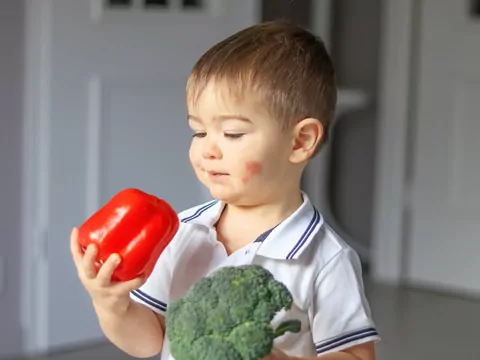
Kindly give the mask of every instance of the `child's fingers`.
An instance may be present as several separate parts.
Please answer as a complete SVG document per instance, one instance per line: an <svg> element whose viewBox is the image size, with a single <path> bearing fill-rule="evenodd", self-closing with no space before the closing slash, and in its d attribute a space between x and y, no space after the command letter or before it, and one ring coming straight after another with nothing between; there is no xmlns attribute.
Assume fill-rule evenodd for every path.
<svg viewBox="0 0 480 360"><path fill-rule="evenodd" d="M110 255L106 262L101 266L98 272L97 277L98 281L101 286L109 286L111 282L112 275L114 271L119 264L121 259L119 255L117 254L114 254Z"/></svg>
<svg viewBox="0 0 480 360"><path fill-rule="evenodd" d="M82 263L83 268L85 276L89 279L93 279L96 277L97 273L96 264L95 265L97 253L98 252L97 248L94 244L90 244L87 248L84 255Z"/></svg>
<svg viewBox="0 0 480 360"><path fill-rule="evenodd" d="M79 243L78 242L78 230L75 226L71 231L70 238L70 248L73 260L77 268L79 268L82 266L83 252Z"/></svg>

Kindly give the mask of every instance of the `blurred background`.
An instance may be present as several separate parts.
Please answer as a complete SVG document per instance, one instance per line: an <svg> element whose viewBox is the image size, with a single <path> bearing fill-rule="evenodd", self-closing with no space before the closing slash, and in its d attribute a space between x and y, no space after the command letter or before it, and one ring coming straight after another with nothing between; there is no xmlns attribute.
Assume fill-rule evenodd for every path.
<svg viewBox="0 0 480 360"><path fill-rule="evenodd" d="M339 96L336 119L329 145L309 167L303 180L304 188L333 227L359 252L363 261L367 293L382 340L377 346L379 360L420 359L479 359L475 335L480 334L480 260L480 191L480 144L480 1L474 0L144 0L0 0L0 359L77 359L130 359L103 339L88 298L79 283L68 252L69 231L123 187L135 186L156 194L181 210L209 199L209 194L197 183L187 157L189 138L184 105L185 81L195 60L211 45L245 26L283 17L309 28L325 40L338 72Z"/></svg>

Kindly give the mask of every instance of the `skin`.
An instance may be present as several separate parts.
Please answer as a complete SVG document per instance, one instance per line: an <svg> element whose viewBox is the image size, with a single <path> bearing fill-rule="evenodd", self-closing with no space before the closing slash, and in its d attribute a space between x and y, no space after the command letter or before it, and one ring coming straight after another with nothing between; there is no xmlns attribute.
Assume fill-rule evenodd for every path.
<svg viewBox="0 0 480 360"><path fill-rule="evenodd" d="M253 178L261 173L262 169L262 164L258 162L254 161L247 161L245 166L246 174L242 179L242 183L246 184Z"/></svg>
<svg viewBox="0 0 480 360"><path fill-rule="evenodd" d="M319 120L311 118L302 119L287 131L282 131L276 120L247 97L240 101L235 101L229 95L228 86L224 83L218 83L211 81L194 103L187 95L188 122L193 134L189 155L192 166L199 180L207 187L214 198L224 201L227 205L217 225L218 238L224 245L229 254L255 240L259 235L284 220L302 204L300 187L301 173L323 138L323 126ZM370 342L338 352L326 354L317 358L324 360L375 360L374 345ZM299 360L276 349L265 360ZM247 229L242 224L249 224Z"/></svg>
<svg viewBox="0 0 480 360"><path fill-rule="evenodd" d="M93 307L97 315L102 331L111 342L126 353L137 358L145 358L155 356L161 352L165 330L165 321L163 316L156 314L148 308L131 300L129 295L130 291L138 288L146 281L143 277L124 282L112 282L112 274L122 260L117 254L112 254L104 264L100 266L96 264L97 246L90 244L84 254L78 242L78 228L73 228L70 237L70 251L81 282L91 298Z"/></svg>

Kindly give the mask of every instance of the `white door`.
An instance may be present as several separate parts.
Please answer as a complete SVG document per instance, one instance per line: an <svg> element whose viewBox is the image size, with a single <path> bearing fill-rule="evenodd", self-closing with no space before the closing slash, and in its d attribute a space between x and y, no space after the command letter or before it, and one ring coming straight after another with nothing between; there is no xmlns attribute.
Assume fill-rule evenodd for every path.
<svg viewBox="0 0 480 360"><path fill-rule="evenodd" d="M407 260L408 280L412 283L443 288L445 290L480 295L480 187L480 5L478 1L462 0L424 0L421 12L421 26L418 39L419 55L418 83L413 152L410 237Z"/></svg>
<svg viewBox="0 0 480 360"><path fill-rule="evenodd" d="M187 126L184 95L186 80L195 60L211 45L241 28L255 23L259 15L256 0L130 0L36 0L29 3L33 10L30 21L39 28L41 44L31 43L32 47L38 46L39 61L42 65L37 67L40 87L37 94L40 98L36 125L38 146L34 151L37 156L36 190L37 210L33 220L37 232L35 241L46 241L46 250L38 252L35 266L30 266L36 287L31 299L34 347L45 350L101 340L102 336L88 296L80 284L69 253L69 234L72 226L77 226L122 188L137 187L167 200L178 210L209 200L209 195L196 180L188 162L188 148L191 136Z"/></svg>

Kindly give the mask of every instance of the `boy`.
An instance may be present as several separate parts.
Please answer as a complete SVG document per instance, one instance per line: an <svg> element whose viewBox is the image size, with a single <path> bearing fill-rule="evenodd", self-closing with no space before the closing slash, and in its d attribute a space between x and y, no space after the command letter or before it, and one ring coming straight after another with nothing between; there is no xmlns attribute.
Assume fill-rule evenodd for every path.
<svg viewBox="0 0 480 360"><path fill-rule="evenodd" d="M73 257L82 283L92 297L93 305L104 333L119 348L135 357L150 357L161 353L162 359L171 359L164 315L169 302L182 296L197 280L221 267L255 263L268 269L291 290L295 304L290 311L280 313L274 322L293 317L302 320L302 331L297 334L288 333L278 339L269 360L306 359L320 358L326 360L374 360L374 341L379 340L364 293L358 256L328 226L300 188L301 174L306 165L325 141L336 103L336 86L333 66L322 42L305 30L285 22L276 21L257 25L241 31L216 45L204 54L195 65L188 81L186 94L189 124L193 131L190 160L198 178L210 191L215 200L182 212L180 229L157 263L154 271L149 278L114 284L110 282L110 277L119 260L115 254L97 271L94 264L96 249L91 245L83 255L78 246L76 228L72 232L71 240Z"/></svg>

